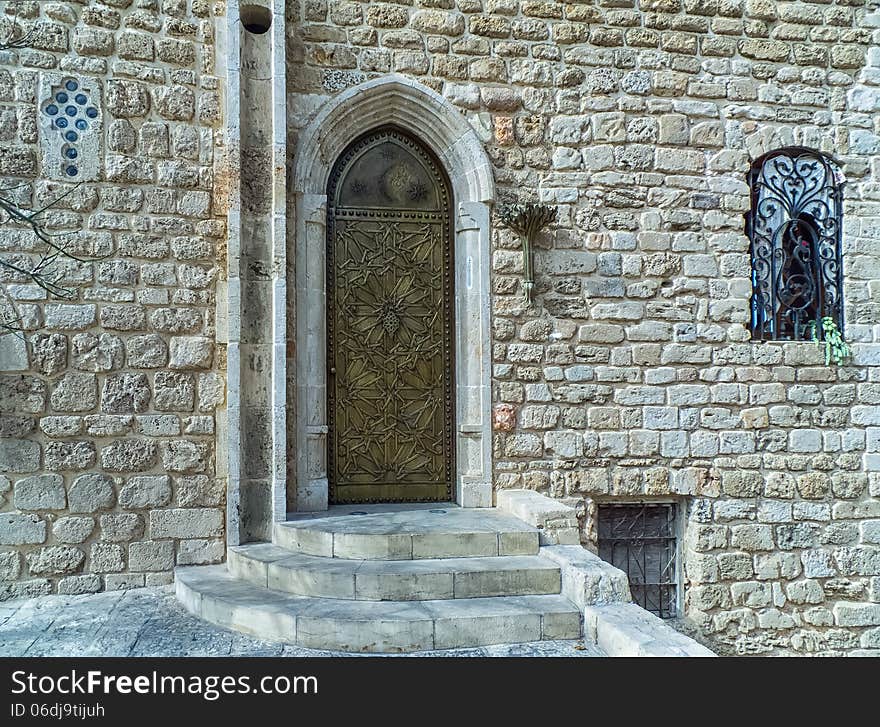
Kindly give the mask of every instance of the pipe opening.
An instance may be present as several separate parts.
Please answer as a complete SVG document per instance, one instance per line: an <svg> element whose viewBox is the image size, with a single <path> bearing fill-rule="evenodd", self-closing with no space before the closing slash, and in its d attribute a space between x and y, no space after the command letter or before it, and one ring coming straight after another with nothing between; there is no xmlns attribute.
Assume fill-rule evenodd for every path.
<svg viewBox="0 0 880 727"><path fill-rule="evenodd" d="M240 7L240 19L246 31L250 33L258 35L266 33L271 26L272 17L269 8L257 5L245 5Z"/></svg>

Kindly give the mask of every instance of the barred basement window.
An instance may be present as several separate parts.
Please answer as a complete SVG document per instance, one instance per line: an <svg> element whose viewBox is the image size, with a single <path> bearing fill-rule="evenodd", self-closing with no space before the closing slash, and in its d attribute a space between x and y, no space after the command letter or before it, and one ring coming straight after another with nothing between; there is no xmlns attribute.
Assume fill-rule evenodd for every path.
<svg viewBox="0 0 880 727"><path fill-rule="evenodd" d="M842 268L840 242L842 222L842 190L844 179L839 169L823 154L800 146L774 150L755 161L748 175L748 182L751 189L751 208L746 217L746 233L750 239L752 271L751 329L753 340L812 340L814 323L818 337L822 335L821 317L831 317L842 331L843 326L842 305Z"/></svg>
<svg viewBox="0 0 880 727"><path fill-rule="evenodd" d="M601 558L627 573L634 602L661 618L672 618L678 615L678 587L676 524L676 506L672 504L598 505L598 549Z"/></svg>

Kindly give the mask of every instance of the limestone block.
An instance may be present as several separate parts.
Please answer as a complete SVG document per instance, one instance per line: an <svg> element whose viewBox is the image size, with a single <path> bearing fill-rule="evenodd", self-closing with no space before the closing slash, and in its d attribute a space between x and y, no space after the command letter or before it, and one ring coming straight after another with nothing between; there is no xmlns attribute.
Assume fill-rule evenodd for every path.
<svg viewBox="0 0 880 727"><path fill-rule="evenodd" d="M57 474L38 474L18 480L15 484L13 492L13 505L20 510L57 510L64 509L67 503L63 477Z"/></svg>
<svg viewBox="0 0 880 727"><path fill-rule="evenodd" d="M36 333L30 338L31 356L31 363L35 371L50 376L60 372L66 367L67 363L68 344L66 336L59 334Z"/></svg>
<svg viewBox="0 0 880 727"><path fill-rule="evenodd" d="M160 368L166 365L168 358L168 348L163 338L156 334L147 334L132 337L126 340L126 352L128 364L135 368Z"/></svg>
<svg viewBox="0 0 880 727"><path fill-rule="evenodd" d="M222 535L223 529L223 511L218 509L204 508L186 508L182 509L154 510L149 513L150 533L151 538L210 538Z"/></svg>
<svg viewBox="0 0 880 727"><path fill-rule="evenodd" d="M154 87L152 90L153 102L158 112L164 119L186 121L191 120L195 113L195 95L191 89L181 85L174 85L163 87Z"/></svg>
<svg viewBox="0 0 880 727"><path fill-rule="evenodd" d="M58 583L58 595L79 595L91 593L96 593L102 590L103 585L101 576L94 574L82 575L68 576L60 579Z"/></svg>
<svg viewBox="0 0 880 727"><path fill-rule="evenodd" d="M87 539L94 529L95 524L93 519L89 517L80 517L70 516L60 518L53 523L52 533L60 543L75 544L83 543Z"/></svg>
<svg viewBox="0 0 880 727"><path fill-rule="evenodd" d="M620 112L597 113L590 117L590 122L593 138L597 142L617 142L626 140L625 115Z"/></svg>
<svg viewBox="0 0 880 727"><path fill-rule="evenodd" d="M26 554L25 558L30 574L35 575L55 575L66 574L75 572L81 568L85 559L85 553L78 548L67 546L49 546Z"/></svg>
<svg viewBox="0 0 880 727"><path fill-rule="evenodd" d="M109 513L101 515L100 519L101 535L102 540L109 542L126 542L140 538L144 531L144 522L142 517L135 513ZM122 502L122 493L120 493L120 506L129 507Z"/></svg>
<svg viewBox="0 0 880 727"><path fill-rule="evenodd" d="M131 510L165 506L170 503L172 496L171 479L166 475L144 475L129 478L119 495L119 503L121 507Z"/></svg>
<svg viewBox="0 0 880 727"><path fill-rule="evenodd" d="M102 469L112 472L134 472L146 470L153 466L156 462L158 457L158 450L156 442L132 439L116 441L102 448L100 453Z"/></svg>
<svg viewBox="0 0 880 727"><path fill-rule="evenodd" d="M211 339L205 337L185 336L176 336L171 338L170 351L170 361L169 366L173 369L183 370L206 369L211 367L213 359L213 343Z"/></svg>
<svg viewBox="0 0 880 727"><path fill-rule="evenodd" d="M18 552L0 552L0 580L7 581L12 581L17 579L21 572L21 560Z"/></svg>
<svg viewBox="0 0 880 727"><path fill-rule="evenodd" d="M10 372L27 370L29 366L28 357L27 344L24 338L18 333L8 333L4 335L0 335L0 371Z"/></svg>
<svg viewBox="0 0 880 727"><path fill-rule="evenodd" d="M162 463L165 470L171 472L196 473L204 471L207 465L209 454L208 444L186 440L162 442Z"/></svg>
<svg viewBox="0 0 880 727"><path fill-rule="evenodd" d="M96 324L96 306L92 304L47 304L44 308L45 323L47 327L62 330L82 330Z"/></svg>
<svg viewBox="0 0 880 727"><path fill-rule="evenodd" d="M211 411L218 406L222 405L225 399L225 382L222 376L216 373L198 374L198 407L199 411L206 412Z"/></svg>
<svg viewBox="0 0 880 727"><path fill-rule="evenodd" d="M112 543L95 543L91 545L90 554L90 570L96 573L117 573L125 569L125 552L123 546Z"/></svg>
<svg viewBox="0 0 880 727"><path fill-rule="evenodd" d="M99 473L89 473L77 477L72 484L68 493L68 508L71 513L92 513L102 509L109 509L115 504L116 498L112 478Z"/></svg>
<svg viewBox="0 0 880 727"><path fill-rule="evenodd" d="M689 139L688 120L686 116L679 114L666 114L660 117L658 141L662 144L670 144L683 145L688 143Z"/></svg>
<svg viewBox="0 0 880 727"><path fill-rule="evenodd" d="M131 543L129 547L128 566L133 571L160 571L172 569L174 565L174 544L170 541L141 541Z"/></svg>
<svg viewBox="0 0 880 727"><path fill-rule="evenodd" d="M62 412L82 412L92 410L97 405L97 380L96 375L70 372L64 375L54 386L50 399L50 405L54 410Z"/></svg>
<svg viewBox="0 0 880 727"><path fill-rule="evenodd" d="M170 333L192 332L198 330L202 324L202 313L196 309L188 308L158 308L149 315L150 325L159 332Z"/></svg>
<svg viewBox="0 0 880 727"><path fill-rule="evenodd" d="M152 37L148 34L128 30L118 34L116 43L117 53L121 58L128 60L144 60L151 61L154 57L154 46Z"/></svg>
<svg viewBox="0 0 880 727"><path fill-rule="evenodd" d="M632 603L616 603L602 606L587 606L584 611L585 625L585 635L611 656L673 656L712 657L714 653L690 638L676 631L659 618Z"/></svg>
<svg viewBox="0 0 880 727"><path fill-rule="evenodd" d="M145 411L149 404L151 392L147 375L142 373L121 373L106 377L101 393L101 406L103 411L109 413L128 413Z"/></svg>
<svg viewBox="0 0 880 727"><path fill-rule="evenodd" d="M835 621L839 626L850 627L875 626L880 625L880 604L852 603L840 602L834 605L833 610Z"/></svg>
<svg viewBox="0 0 880 727"><path fill-rule="evenodd" d="M40 466L40 445L36 442L29 440L9 438L2 438L0 442L0 472L26 473L38 470Z"/></svg>
<svg viewBox="0 0 880 727"><path fill-rule="evenodd" d="M177 564L182 565L201 565L221 562L225 554L225 548L223 540L217 539L200 539L182 540L178 542Z"/></svg>
<svg viewBox="0 0 880 727"><path fill-rule="evenodd" d="M0 545L10 545L39 544L45 542L46 536L46 522L34 514L6 513L0 513Z"/></svg>

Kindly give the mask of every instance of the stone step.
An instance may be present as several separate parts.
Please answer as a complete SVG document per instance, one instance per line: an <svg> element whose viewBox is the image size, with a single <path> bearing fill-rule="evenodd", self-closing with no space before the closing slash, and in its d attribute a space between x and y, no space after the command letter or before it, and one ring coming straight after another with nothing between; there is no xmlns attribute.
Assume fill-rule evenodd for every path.
<svg viewBox="0 0 880 727"><path fill-rule="evenodd" d="M561 578L559 565L540 556L506 556L380 561L340 559L297 553L267 542L228 548L227 567L232 575L260 586L297 595L352 600L391 601L415 601L462 598L551 594L560 594Z"/></svg>
<svg viewBox="0 0 880 727"><path fill-rule="evenodd" d="M264 588L235 578L222 566L196 566L176 569L177 597L191 613L217 625L241 631L263 639L281 641L305 647L353 652L377 652L394 653L546 640L579 638L582 632L580 612L571 602L559 595L545 595L417 601L357 601L296 596Z"/></svg>
<svg viewBox="0 0 880 727"><path fill-rule="evenodd" d="M491 509L459 508L453 505L438 507L356 515L359 506L332 507L329 515L307 516L276 524L273 539L276 545L309 555L360 560L403 560L520 555L536 555L539 547L539 530L514 517Z"/></svg>

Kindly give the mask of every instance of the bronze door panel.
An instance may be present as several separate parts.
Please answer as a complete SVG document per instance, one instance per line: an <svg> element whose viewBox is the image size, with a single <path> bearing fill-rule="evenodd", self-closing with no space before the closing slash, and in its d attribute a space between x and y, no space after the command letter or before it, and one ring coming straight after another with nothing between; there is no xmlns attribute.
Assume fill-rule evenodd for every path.
<svg viewBox="0 0 880 727"><path fill-rule="evenodd" d="M327 278L328 304L328 466L331 500L336 503L452 500L452 478L454 473L452 363L452 275L449 186L438 164L414 140L393 129L379 130L353 143L336 164L329 187Z"/></svg>

